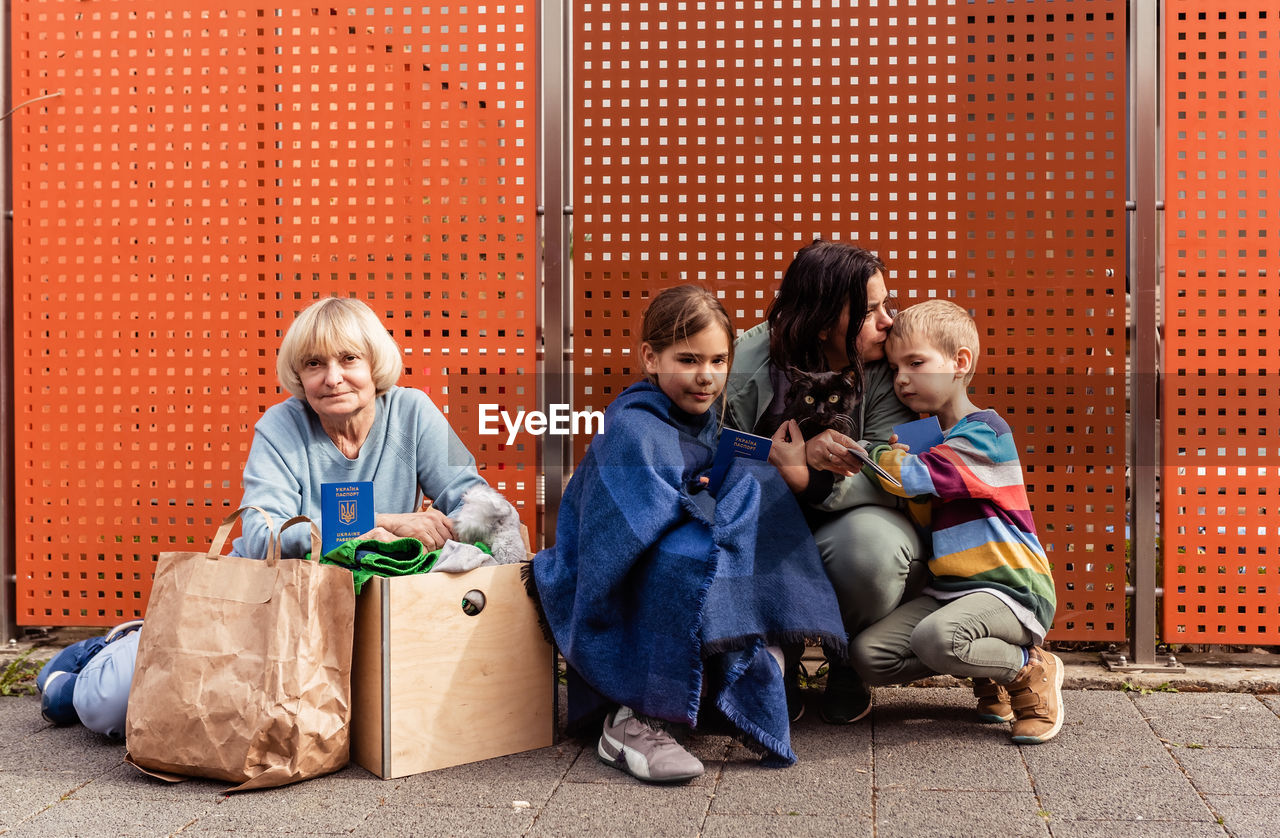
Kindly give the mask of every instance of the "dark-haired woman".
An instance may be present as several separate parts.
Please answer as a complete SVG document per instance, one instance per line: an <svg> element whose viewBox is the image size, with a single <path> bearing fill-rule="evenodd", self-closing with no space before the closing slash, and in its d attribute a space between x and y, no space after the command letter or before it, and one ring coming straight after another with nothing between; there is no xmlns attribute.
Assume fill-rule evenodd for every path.
<svg viewBox="0 0 1280 838"><path fill-rule="evenodd" d="M788 369L847 372L855 387L857 408L851 413L847 433L828 429L803 443L775 438L776 463L805 506L829 578L835 590L850 638L897 607L910 583L923 579L922 542L902 503L860 473L860 463L847 451L849 445L886 443L895 424L918 418L895 397L883 344L894 317L894 305L885 283L885 266L873 253L851 245L818 240L800 250L787 269L766 320L746 332L735 341L735 358L726 391L726 425L750 432L777 427L789 384ZM823 719L832 724L849 724L866 716L871 707L871 693L845 660L832 660L821 710Z"/></svg>

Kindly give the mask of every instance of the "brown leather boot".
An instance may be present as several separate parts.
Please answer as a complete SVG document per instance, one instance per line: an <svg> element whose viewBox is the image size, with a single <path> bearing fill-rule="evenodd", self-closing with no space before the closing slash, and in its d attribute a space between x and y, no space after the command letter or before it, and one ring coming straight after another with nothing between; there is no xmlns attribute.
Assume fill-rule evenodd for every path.
<svg viewBox="0 0 1280 838"><path fill-rule="evenodd" d="M1058 657L1038 647L1029 650L1030 658L1013 682L1006 685L1015 717L1011 729L1013 742L1024 744L1036 744L1045 742L1057 735L1062 726L1063 716L1061 687L1064 675L1063 664Z"/></svg>
<svg viewBox="0 0 1280 838"><path fill-rule="evenodd" d="M1010 697L1006 688L990 679L984 678L973 678L973 692L977 700L977 708L979 720L988 723L999 723L1010 722L1016 717L1010 704Z"/></svg>

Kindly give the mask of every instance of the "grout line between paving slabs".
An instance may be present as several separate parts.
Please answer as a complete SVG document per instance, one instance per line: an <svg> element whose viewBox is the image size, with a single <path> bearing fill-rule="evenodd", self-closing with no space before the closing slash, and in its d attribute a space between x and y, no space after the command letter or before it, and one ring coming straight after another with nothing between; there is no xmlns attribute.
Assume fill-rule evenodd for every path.
<svg viewBox="0 0 1280 838"><path fill-rule="evenodd" d="M564 769L546 798L535 813L528 832L524 833L524 838L528 838L536 829L538 822L553 798L565 782L568 775L587 751L583 746L573 745L579 749L577 754ZM561 737L560 741L552 747L564 747L565 741L575 741L565 737Z"/></svg>
<svg viewBox="0 0 1280 838"><path fill-rule="evenodd" d="M871 692L872 698L872 709L868 719L871 727L870 732L870 750L868 771L870 775L870 786L871 832L872 838L876 837L878 833L878 801L879 787L876 770L877 716L875 709L873 688Z"/></svg>
<svg viewBox="0 0 1280 838"><path fill-rule="evenodd" d="M1040 814L1047 811L1039 790L1034 774L1029 765L1024 747L1015 745L1016 750L1023 765L1026 776L1037 805L1037 815L1042 820L1047 834L1052 837L1054 833L1052 822L1050 818Z"/></svg>
<svg viewBox="0 0 1280 838"><path fill-rule="evenodd" d="M1208 813L1214 817L1217 824L1226 832L1222 814L1214 809L1208 801L1205 793L1200 790L1180 761L1168 741L1159 736L1152 725L1150 716L1145 715L1137 705L1136 697L1142 693L1130 692L1125 694L1133 706L1140 719L1147 724L1156 740L1161 744L1162 748L1172 761L1179 774L1185 779L1189 786L1200 800Z"/></svg>
<svg viewBox="0 0 1280 838"><path fill-rule="evenodd" d="M731 745L723 757L719 760L714 781L707 799L706 807L699 825L698 836L702 836L705 832L711 809L718 794L719 788L727 766L729 755L732 751Z"/></svg>

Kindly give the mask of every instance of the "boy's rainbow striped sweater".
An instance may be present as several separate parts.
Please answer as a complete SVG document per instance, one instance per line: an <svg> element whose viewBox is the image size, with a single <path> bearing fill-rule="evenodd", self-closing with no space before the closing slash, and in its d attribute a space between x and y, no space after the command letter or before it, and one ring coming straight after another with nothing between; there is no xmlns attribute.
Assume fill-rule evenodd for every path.
<svg viewBox="0 0 1280 838"><path fill-rule="evenodd" d="M933 557L929 563L933 578L925 593L944 601L977 591L992 593L1007 603L1040 644L1052 621L1057 599L1047 556L1036 535L1016 447L1009 426L995 411L981 410L964 417L945 433L941 443L918 455L879 445L870 453L880 466L902 483L902 488L878 480L886 491L907 498L931 496Z"/></svg>

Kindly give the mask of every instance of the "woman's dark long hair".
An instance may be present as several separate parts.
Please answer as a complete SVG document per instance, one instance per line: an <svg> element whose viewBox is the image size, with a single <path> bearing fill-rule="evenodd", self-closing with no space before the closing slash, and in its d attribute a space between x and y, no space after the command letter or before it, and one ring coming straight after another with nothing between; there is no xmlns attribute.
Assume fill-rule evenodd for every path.
<svg viewBox="0 0 1280 838"><path fill-rule="evenodd" d="M848 244L818 239L800 250L785 271L777 296L770 306L767 317L770 329L770 360L775 367L784 370L796 368L810 372L827 371L829 366L818 334L836 328L841 315L846 309L850 312L845 346L850 365L839 371L849 374L861 399L863 368L855 344L867 309L867 283L876 272L887 273L883 262L871 252Z"/></svg>

